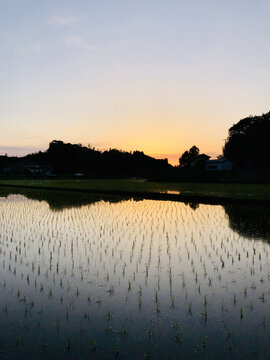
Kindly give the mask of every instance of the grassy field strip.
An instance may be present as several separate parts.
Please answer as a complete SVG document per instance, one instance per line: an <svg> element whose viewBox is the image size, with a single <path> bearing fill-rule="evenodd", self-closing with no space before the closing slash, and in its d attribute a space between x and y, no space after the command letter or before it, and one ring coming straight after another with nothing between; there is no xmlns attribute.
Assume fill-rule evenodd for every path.
<svg viewBox="0 0 270 360"><path fill-rule="evenodd" d="M55 179L51 180L31 179L25 180L0 180L0 186L10 186L45 189L64 190L107 192L134 194L157 194L170 195L170 197L184 197L188 196L195 197L204 197L226 199L233 199L266 200L270 200L270 184L235 184L203 183L169 183L151 182L140 180L131 180L113 179L69 180Z"/></svg>

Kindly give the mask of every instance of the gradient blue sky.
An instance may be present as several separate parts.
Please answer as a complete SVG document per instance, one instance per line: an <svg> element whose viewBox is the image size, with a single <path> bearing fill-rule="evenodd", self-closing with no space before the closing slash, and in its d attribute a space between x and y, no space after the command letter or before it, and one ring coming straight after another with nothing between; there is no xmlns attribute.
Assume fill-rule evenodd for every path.
<svg viewBox="0 0 270 360"><path fill-rule="evenodd" d="M125 150L143 150L148 154L167 156L173 163L184 150L195 144L204 152L213 155L220 153L229 127L245 116L270 111L270 0L75 0L0 0L0 153L20 154L41 148L45 149L50 141L54 139L93 145L100 149L115 147Z"/></svg>

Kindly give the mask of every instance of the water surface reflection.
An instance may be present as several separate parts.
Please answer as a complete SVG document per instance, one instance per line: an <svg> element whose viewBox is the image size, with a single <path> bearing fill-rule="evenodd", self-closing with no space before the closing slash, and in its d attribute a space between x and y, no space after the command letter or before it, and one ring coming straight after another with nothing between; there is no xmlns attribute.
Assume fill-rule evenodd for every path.
<svg viewBox="0 0 270 360"><path fill-rule="evenodd" d="M0 288L0 357L6 359L27 359L31 356L40 359L114 359L171 359L175 358L204 359L245 359L264 358L269 352L270 319L269 300L270 267L268 238L269 211L262 208L209 205L202 204L130 199L119 197L38 191L24 191L20 194L12 194L8 189L0 192L0 265L1 269ZM253 217L250 221L246 221L247 216Z"/></svg>

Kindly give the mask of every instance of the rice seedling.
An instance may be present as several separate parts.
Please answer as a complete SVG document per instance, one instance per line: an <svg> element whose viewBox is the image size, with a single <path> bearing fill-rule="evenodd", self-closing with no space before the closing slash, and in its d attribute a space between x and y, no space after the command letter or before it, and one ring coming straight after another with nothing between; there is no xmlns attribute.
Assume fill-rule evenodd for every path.
<svg viewBox="0 0 270 360"><path fill-rule="evenodd" d="M97 344L95 340L91 340L90 344L90 348L91 352L95 352L97 347Z"/></svg>
<svg viewBox="0 0 270 360"><path fill-rule="evenodd" d="M68 338L66 344L66 350L69 351L71 350L71 342L70 338Z"/></svg>
<svg viewBox="0 0 270 360"><path fill-rule="evenodd" d="M113 351L115 359L116 358L119 356L120 352L120 347L117 343L117 345L115 345Z"/></svg>
<svg viewBox="0 0 270 360"><path fill-rule="evenodd" d="M192 316L192 303L188 303L188 314Z"/></svg>

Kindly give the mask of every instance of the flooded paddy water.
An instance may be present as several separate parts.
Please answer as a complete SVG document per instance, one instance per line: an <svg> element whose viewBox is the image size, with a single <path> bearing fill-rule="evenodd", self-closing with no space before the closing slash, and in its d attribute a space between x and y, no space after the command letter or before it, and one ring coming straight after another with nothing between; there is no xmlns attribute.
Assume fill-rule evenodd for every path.
<svg viewBox="0 0 270 360"><path fill-rule="evenodd" d="M186 204L181 202L125 199L115 197L105 198L100 196L52 192L0 191L0 359L235 359L269 359L270 347L270 249L269 208L247 205L224 205Z"/></svg>

